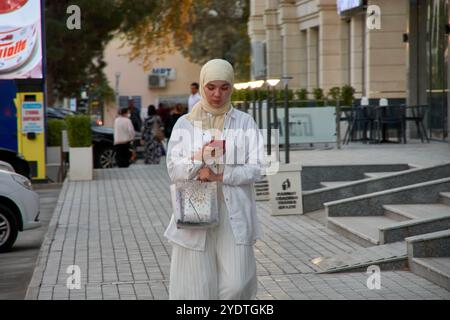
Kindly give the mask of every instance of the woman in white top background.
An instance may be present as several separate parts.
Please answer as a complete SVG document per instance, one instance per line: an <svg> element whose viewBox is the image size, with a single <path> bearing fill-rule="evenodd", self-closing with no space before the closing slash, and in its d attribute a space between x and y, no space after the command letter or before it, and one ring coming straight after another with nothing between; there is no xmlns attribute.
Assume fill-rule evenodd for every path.
<svg viewBox="0 0 450 320"><path fill-rule="evenodd" d="M234 81L234 70L229 62L219 59L214 59L205 64L201 70L199 83L201 98L190 113L181 117L174 127L168 148L167 165L169 176L173 183L187 180L218 181L219 223L215 228L196 230L177 228L173 214L165 235L173 246L171 261L169 299L255 299L257 290L256 265L253 246L256 240L260 238L260 228L256 213L254 182L260 179L264 166L264 148L262 136L255 122L251 116L232 107L230 100ZM215 166L207 165L206 155L212 155L217 159L224 158L224 163ZM225 140L225 150L211 145L211 140ZM236 156L242 160L236 162Z"/></svg>

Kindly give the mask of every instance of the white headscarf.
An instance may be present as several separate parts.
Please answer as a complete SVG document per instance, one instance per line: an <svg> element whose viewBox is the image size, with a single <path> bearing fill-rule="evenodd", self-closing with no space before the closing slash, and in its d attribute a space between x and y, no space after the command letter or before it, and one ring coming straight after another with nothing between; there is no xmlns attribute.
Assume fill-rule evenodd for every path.
<svg viewBox="0 0 450 320"><path fill-rule="evenodd" d="M199 84L200 88L201 100L195 104L191 112L187 117L190 121L202 121L202 128L207 129L214 129L222 131L223 129L225 114L231 107L231 96L221 107L214 107L209 104L206 98L204 88L209 82L219 80L228 82L233 89L234 81L234 70L232 66L228 61L220 59L214 59L207 62L202 68L200 74L200 79Z"/></svg>

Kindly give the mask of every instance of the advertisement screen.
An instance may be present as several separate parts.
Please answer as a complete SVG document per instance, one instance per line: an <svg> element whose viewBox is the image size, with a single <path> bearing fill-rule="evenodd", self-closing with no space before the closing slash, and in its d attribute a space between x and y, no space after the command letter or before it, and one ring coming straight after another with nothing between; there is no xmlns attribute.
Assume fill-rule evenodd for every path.
<svg viewBox="0 0 450 320"><path fill-rule="evenodd" d="M337 0L337 10L339 14L343 13L343 12L357 8L363 5L363 0Z"/></svg>
<svg viewBox="0 0 450 320"><path fill-rule="evenodd" d="M37 78L42 78L42 45L41 22L41 0L0 0L0 79L14 79Z"/></svg>

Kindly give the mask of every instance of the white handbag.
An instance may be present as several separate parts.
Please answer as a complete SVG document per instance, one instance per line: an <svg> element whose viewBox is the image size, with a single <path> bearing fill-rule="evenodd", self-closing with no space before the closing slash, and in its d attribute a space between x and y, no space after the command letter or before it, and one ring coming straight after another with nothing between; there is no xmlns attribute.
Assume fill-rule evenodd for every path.
<svg viewBox="0 0 450 320"><path fill-rule="evenodd" d="M218 189L217 182L204 182L193 180L189 180L170 185L171 192L172 204L176 223L178 228L195 229L207 229L217 226L219 222L218 209L218 200L217 193Z"/></svg>

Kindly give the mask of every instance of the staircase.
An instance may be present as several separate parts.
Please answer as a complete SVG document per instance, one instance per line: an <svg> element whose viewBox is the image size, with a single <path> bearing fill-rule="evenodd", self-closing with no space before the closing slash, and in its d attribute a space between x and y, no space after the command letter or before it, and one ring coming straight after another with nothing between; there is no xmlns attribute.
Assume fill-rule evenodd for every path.
<svg viewBox="0 0 450 320"><path fill-rule="evenodd" d="M395 270L407 268L450 291L450 164L427 168L415 168L401 172L369 171L364 173L365 178L358 181L347 182L340 180L321 181L322 189L309 191L316 194L325 191L324 198L333 197L338 199L323 203L325 210L325 220L327 226L364 247L353 252L346 252L326 257L318 257L312 261L321 273L360 271L375 263L382 269ZM352 196L345 196L356 188L359 192ZM375 192L363 192L363 191L382 189ZM384 184L387 188L381 189Z"/></svg>

